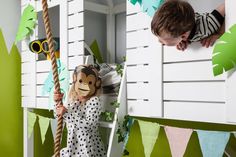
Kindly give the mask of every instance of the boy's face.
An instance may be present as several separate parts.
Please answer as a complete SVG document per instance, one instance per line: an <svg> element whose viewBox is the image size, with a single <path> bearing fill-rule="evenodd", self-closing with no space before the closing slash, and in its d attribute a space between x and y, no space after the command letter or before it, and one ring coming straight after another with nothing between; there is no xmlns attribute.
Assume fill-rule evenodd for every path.
<svg viewBox="0 0 236 157"><path fill-rule="evenodd" d="M186 41L188 37L189 33L187 32L182 35L178 37L173 37L169 34L165 32L163 32L158 36L157 36L159 40L159 42L163 44L163 45L170 46L176 46L182 41Z"/></svg>

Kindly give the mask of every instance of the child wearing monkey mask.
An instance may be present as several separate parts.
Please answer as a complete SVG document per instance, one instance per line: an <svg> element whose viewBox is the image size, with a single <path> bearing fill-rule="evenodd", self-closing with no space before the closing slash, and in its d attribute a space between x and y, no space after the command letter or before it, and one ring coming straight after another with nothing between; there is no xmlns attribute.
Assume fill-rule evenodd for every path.
<svg viewBox="0 0 236 157"><path fill-rule="evenodd" d="M105 149L98 132L98 123L99 117L101 113L101 104L97 95L101 87L101 80L98 75L98 71L91 65L82 65L75 68L73 75L73 84L69 92L69 103L65 106L60 106L56 108L57 115L61 115L66 123L68 132L67 139L67 147L62 149L60 153L60 157L105 157L106 155ZM54 93L54 100L57 102L61 100L63 96L63 94Z"/></svg>

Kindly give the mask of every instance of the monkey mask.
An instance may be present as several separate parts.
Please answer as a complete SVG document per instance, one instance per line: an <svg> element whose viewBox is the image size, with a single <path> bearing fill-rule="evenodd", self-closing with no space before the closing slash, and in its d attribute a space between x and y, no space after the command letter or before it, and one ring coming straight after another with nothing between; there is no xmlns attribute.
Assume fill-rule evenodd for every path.
<svg viewBox="0 0 236 157"><path fill-rule="evenodd" d="M76 67L76 68L73 74L73 84L75 93L80 97L85 98L89 98L97 94L97 92L101 87L101 79L99 78L97 69L95 68L91 65L83 65Z"/></svg>

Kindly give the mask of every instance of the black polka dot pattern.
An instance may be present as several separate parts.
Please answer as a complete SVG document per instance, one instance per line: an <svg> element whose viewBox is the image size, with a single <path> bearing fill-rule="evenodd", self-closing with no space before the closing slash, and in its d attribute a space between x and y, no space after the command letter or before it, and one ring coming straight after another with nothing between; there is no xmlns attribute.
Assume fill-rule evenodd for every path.
<svg viewBox="0 0 236 157"><path fill-rule="evenodd" d="M66 123L68 132L67 139L67 147L62 149L60 153L60 157L104 157L106 156L106 152L98 131L98 124L99 116L101 113L101 104L98 97L91 97L84 105L80 105L80 102L75 102L68 105L68 110L64 115L64 120Z"/></svg>

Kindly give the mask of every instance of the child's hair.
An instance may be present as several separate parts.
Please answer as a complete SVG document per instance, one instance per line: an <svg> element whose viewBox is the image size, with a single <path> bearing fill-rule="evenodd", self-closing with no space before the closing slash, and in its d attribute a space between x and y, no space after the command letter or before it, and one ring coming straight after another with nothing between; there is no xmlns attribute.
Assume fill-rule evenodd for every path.
<svg viewBox="0 0 236 157"><path fill-rule="evenodd" d="M100 94L101 88L101 77L100 79L99 74L97 68L96 68L92 65L80 65L76 67L73 73L73 77L75 75L77 78L77 75L81 72L85 73L86 75L91 74L95 76L96 78L95 86L96 84L96 82L99 81L99 86L96 86L96 89L95 94L94 92L93 96L98 96ZM76 81L73 81L72 85L69 91L68 97L68 101L71 102L73 102L77 100L77 94L78 94L75 90L75 85Z"/></svg>
<svg viewBox="0 0 236 157"><path fill-rule="evenodd" d="M159 36L161 32L164 32L169 34L173 37L178 37L185 33L186 32L191 31L194 26L195 22L195 15L194 10L191 5L187 2L179 0L171 0L164 3L155 14L153 18L151 23L151 27L153 34Z"/></svg>

